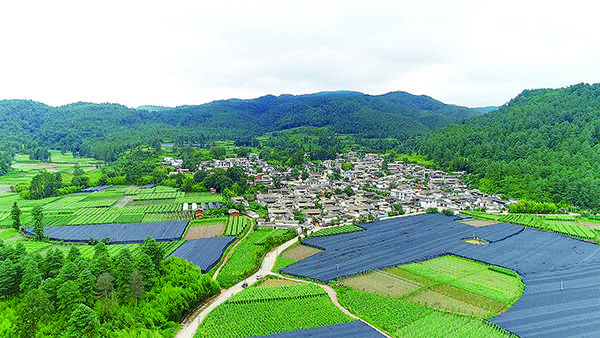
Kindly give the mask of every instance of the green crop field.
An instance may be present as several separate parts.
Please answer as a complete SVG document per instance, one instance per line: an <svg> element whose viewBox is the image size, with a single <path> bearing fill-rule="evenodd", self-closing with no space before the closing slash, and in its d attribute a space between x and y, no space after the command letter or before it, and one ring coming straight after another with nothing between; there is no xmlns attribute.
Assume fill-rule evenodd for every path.
<svg viewBox="0 0 600 338"><path fill-rule="evenodd" d="M507 310L521 297L524 287L521 278L514 271L473 261L460 257L447 255L421 262L396 267L344 279L342 284L357 290L394 298L418 305L426 305L436 309L485 318L489 318Z"/></svg>
<svg viewBox="0 0 600 338"><path fill-rule="evenodd" d="M229 217L217 217L213 218L201 218L190 221L190 226L197 226L210 225L223 224L227 224L228 220Z"/></svg>
<svg viewBox="0 0 600 338"><path fill-rule="evenodd" d="M310 237L318 237L334 235L355 232L364 230L364 229L358 226L351 224L349 225L344 225L324 228L317 231L311 234Z"/></svg>
<svg viewBox="0 0 600 338"><path fill-rule="evenodd" d="M509 214L502 217L500 221L508 223L517 224L554 232L586 240L598 240L600 236L598 232L578 224L574 222L574 218L567 216L551 216L539 217L535 215L527 214Z"/></svg>
<svg viewBox="0 0 600 338"><path fill-rule="evenodd" d="M489 322L477 317L460 315L436 310L420 305L410 303L403 300L355 290L342 288L336 288L338 299L342 305L353 313L379 328L385 330L393 337L508 337L512 336L509 332Z"/></svg>
<svg viewBox="0 0 600 338"><path fill-rule="evenodd" d="M227 236L237 236L244 232L250 224L250 220L247 218L242 216L238 216L236 217L229 217L226 225L225 234Z"/></svg>
<svg viewBox="0 0 600 338"><path fill-rule="evenodd" d="M223 202L223 197L219 194L212 194L208 192L187 192L184 196L178 197L176 200L177 203L197 203L206 202L204 203L213 202Z"/></svg>
<svg viewBox="0 0 600 338"><path fill-rule="evenodd" d="M262 287L251 287L239 293L210 313L199 327L195 337L241 337L256 336L336 324L354 320L335 307L323 289L313 283L301 283L303 284Z"/></svg>
<svg viewBox="0 0 600 338"><path fill-rule="evenodd" d="M264 245L260 245L254 244L259 240L270 234L273 230L267 229L253 230L245 239L240 242L231 255L228 260L219 273L217 280L223 288L227 288L242 280L256 271L260 265L262 258L266 252Z"/></svg>

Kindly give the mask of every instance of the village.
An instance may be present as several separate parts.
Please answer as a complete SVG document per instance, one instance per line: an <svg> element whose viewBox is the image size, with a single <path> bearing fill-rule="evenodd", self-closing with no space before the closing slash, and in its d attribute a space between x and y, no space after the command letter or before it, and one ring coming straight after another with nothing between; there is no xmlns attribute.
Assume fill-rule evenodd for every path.
<svg viewBox="0 0 600 338"><path fill-rule="evenodd" d="M197 165L199 170L209 170L217 168L241 167L247 172L249 185L260 184L268 188L267 192L258 192L254 200L268 210L267 216L257 220L258 227L282 228L306 228L314 225L325 226L373 221L402 214L411 214L435 210L455 213L461 210L485 209L489 212L501 213L511 201L504 200L497 196L483 193L476 189L470 189L463 181L464 172L447 173L439 170L433 170L417 164L401 161L389 162L381 155L350 152L338 155L336 160L328 160L316 163L307 161L303 163L302 175L298 175L298 169L284 168L270 164L259 158L258 154L252 153L247 157L229 158L221 160L204 161ZM252 218L258 218L258 214L249 209L245 212ZM242 202L248 206L248 202L240 197L233 197L236 203ZM177 161L169 157L168 161Z"/></svg>

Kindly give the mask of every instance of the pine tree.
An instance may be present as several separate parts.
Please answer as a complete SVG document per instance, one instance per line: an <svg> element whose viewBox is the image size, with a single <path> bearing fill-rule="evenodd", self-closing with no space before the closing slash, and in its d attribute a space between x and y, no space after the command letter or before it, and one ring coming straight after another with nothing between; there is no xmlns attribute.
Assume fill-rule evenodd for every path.
<svg viewBox="0 0 600 338"><path fill-rule="evenodd" d="M45 292L39 289L33 289L27 293L17 308L19 319L16 323L18 336L23 337L36 337L37 325L40 321L45 320L53 311L54 309Z"/></svg>
<svg viewBox="0 0 600 338"><path fill-rule="evenodd" d="M41 241L42 241L45 237L43 226L43 219L44 217L42 208L40 205L36 205L33 209L32 212L34 220L34 224L33 231L36 235L36 240Z"/></svg>
<svg viewBox="0 0 600 338"><path fill-rule="evenodd" d="M67 335L70 337L85 338L98 337L100 334L100 323L96 312L84 304L78 304L73 311L68 323Z"/></svg>
<svg viewBox="0 0 600 338"><path fill-rule="evenodd" d="M18 231L20 231L21 227L21 222L20 217L21 215L21 211L16 201L15 201L13 205L11 214L13 219L13 228Z"/></svg>

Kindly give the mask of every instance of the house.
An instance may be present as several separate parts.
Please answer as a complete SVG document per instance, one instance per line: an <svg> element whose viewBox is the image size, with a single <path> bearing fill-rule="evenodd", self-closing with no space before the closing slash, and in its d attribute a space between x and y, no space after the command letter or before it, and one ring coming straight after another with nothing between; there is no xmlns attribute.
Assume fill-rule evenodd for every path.
<svg viewBox="0 0 600 338"><path fill-rule="evenodd" d="M240 214L238 210L234 209L229 209L228 212L229 216L232 217L236 217L240 216Z"/></svg>

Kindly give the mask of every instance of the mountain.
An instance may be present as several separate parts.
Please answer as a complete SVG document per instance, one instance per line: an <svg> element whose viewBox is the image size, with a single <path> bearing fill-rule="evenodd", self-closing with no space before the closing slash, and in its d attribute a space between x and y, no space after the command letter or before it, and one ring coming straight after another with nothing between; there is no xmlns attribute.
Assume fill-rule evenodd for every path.
<svg viewBox="0 0 600 338"><path fill-rule="evenodd" d="M482 114L485 114L498 109L500 107L498 106L486 106L484 107L479 107L471 108L474 110Z"/></svg>
<svg viewBox="0 0 600 338"><path fill-rule="evenodd" d="M266 133L299 127L327 127L337 134L352 134L359 138L404 138L429 132L467 118L479 115L476 111L468 108L445 104L426 96L416 96L403 92L396 92L375 96L349 91L338 91L295 96L291 95L273 96L269 95L249 100L232 99L212 102L207 104L172 108L153 106L145 106L135 109L116 104L99 104L80 102L54 108L35 101L11 100L0 101L0 121L7 132L0 136L0 146L9 144L13 152L23 148L45 147L72 151L81 155L92 156L108 160L114 159L117 152L133 145L155 142L162 140L202 143L212 140L233 139L247 145L256 137Z"/></svg>
<svg viewBox="0 0 600 338"><path fill-rule="evenodd" d="M322 127L327 126L337 133L359 135L363 137L395 137L402 138L426 133L464 119L479 115L477 111L468 108L445 104L426 96L417 96L402 92L394 92L383 95L374 96L348 91L337 91L295 96L291 95L282 95L278 97L270 95L250 100L229 100L212 102L204 105L178 107L170 111L168 115L161 114L158 119L168 124L197 129L214 129L231 128L243 130L253 135L259 135L269 132L304 126Z"/></svg>
<svg viewBox="0 0 600 338"><path fill-rule="evenodd" d="M600 84L579 84L565 88L526 90L505 105L484 115L448 127L419 139L420 152L426 154L443 167L456 170L466 170L473 173L472 180L482 191L504 194L511 197L553 202L563 202L585 207L600 208Z"/></svg>

